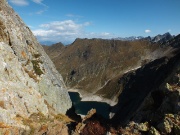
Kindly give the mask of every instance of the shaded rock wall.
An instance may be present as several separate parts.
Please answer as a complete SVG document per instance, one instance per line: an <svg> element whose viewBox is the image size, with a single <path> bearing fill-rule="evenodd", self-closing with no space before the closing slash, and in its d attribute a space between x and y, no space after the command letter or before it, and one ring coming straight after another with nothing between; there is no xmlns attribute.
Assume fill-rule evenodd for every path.
<svg viewBox="0 0 180 135"><path fill-rule="evenodd" d="M133 72L128 73L119 79L119 83L122 87L122 92L119 97L118 104L112 108L112 112L116 115L112 118L112 122L116 125L123 124L127 124L131 120L138 122L151 121L151 124L155 124L159 120L163 118L165 114L171 113L174 114L178 114L180 110L179 104L180 98L179 100L180 87L179 83L180 79L179 74L180 74L179 70L180 66L180 52L179 48L180 44L179 39L180 39L180 35L169 41L171 47L172 46L176 45L173 52L160 59L155 60L147 64L141 68Z"/></svg>

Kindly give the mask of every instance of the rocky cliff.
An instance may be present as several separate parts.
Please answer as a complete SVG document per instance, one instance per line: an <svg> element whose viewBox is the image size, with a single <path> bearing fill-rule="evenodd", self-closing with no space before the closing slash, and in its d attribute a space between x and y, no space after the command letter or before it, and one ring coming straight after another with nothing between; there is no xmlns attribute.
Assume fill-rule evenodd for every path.
<svg viewBox="0 0 180 135"><path fill-rule="evenodd" d="M27 127L23 123L19 118L20 117L23 119L28 118L35 114L41 114L46 117L55 115L60 114L65 114L68 109L71 108L72 103L71 103L66 87L60 74L56 70L53 64L49 58L46 54L41 46L33 35L31 31L24 23L20 18L8 4L5 0L0 0L0 67L1 65L0 72L0 128L3 125L10 126L14 126L23 128Z"/></svg>

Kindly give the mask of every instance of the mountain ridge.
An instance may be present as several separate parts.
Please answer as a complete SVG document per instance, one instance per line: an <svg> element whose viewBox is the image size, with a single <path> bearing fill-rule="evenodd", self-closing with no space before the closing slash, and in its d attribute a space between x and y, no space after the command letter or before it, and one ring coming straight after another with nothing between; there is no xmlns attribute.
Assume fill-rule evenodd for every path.
<svg viewBox="0 0 180 135"><path fill-rule="evenodd" d="M123 38L119 37L118 38L114 38L112 39L126 41L143 40L147 40L152 42L156 42L154 43L159 42L161 43L169 40L173 38L174 37L176 37L172 35L168 32L165 33L161 35L162 34L159 34L153 37L147 36L149 37L137 36L132 36Z"/></svg>
<svg viewBox="0 0 180 135"><path fill-rule="evenodd" d="M138 36L122 37L118 37L109 39L103 38L77 38L71 43L63 43L63 45L67 46L71 44L73 44L73 42L74 42L79 39L95 39L110 40L115 40L128 41L143 40L147 40L153 42L161 42L161 43L165 41L173 38L174 36L175 38L175 35L171 35L170 32L167 32L163 34L159 34L155 36L150 36L146 37L142 36ZM52 46L53 44L57 44L57 43L49 41L43 41L45 42L41 42L40 41L41 45L48 46Z"/></svg>
<svg viewBox="0 0 180 135"><path fill-rule="evenodd" d="M180 119L179 113L180 77L180 63L179 59L180 55L180 34L170 39L166 38L163 42L159 41L155 43L147 40L129 41L94 39L77 39L69 46L65 46L61 48L61 53L52 59L56 63L61 62L62 66L56 68L60 69L63 66L66 70L64 75L70 79L69 81L77 81L73 78L78 79L75 75L81 76L82 68L78 71L77 68L73 68L67 72L68 70L67 63L71 63L71 67L81 67L90 64L84 67L89 73L84 75L84 79L91 78L85 82L85 86L91 85L93 86L99 83L93 83L93 79L97 82L101 79L101 84L98 91L87 91L91 94L83 93L87 89L77 90L75 91L80 93L83 101L93 101L93 100L106 102L111 104L110 115L111 120L105 120L97 114L94 114L94 110L92 110L87 114L92 115L89 119L85 121L85 127L84 122L80 123L76 131L84 135L91 134L95 134L100 131L102 135L108 132L112 134L130 134L134 135L147 134L153 135L168 134L179 134L180 128L179 129ZM125 65L124 70L116 68L116 72L114 77L107 80L107 75L111 75L111 72L104 72L100 75L106 74L106 78L98 78L97 70L101 67L108 68L113 71L113 67L108 67L107 64L112 62L119 63L116 65ZM104 60L110 57L110 61L104 62ZM118 62L125 57L125 62ZM95 74L97 78L93 78L93 74ZM99 98L105 99L100 101ZM120 55L123 51L124 55ZM78 63L75 66L74 63ZM116 103L112 103L113 100ZM101 68L100 71L104 68Z"/></svg>
<svg viewBox="0 0 180 135"><path fill-rule="evenodd" d="M167 53L171 52L172 47L168 47L162 48L160 42L154 43L147 40L123 41L119 40L97 39L83 39L77 38L71 45L65 46L60 47L58 50L53 47L49 46L45 49L47 53L55 64L59 72L61 72L67 86L72 89L77 89L83 96L82 100L88 101L93 100L104 101L114 105L117 101L117 97L111 93L119 93L119 86L113 89L114 92L111 92L107 89L111 89L113 83L117 82L117 78L121 76L126 72L140 68L144 64L153 60L161 57ZM89 81L92 84L88 84Z"/></svg>

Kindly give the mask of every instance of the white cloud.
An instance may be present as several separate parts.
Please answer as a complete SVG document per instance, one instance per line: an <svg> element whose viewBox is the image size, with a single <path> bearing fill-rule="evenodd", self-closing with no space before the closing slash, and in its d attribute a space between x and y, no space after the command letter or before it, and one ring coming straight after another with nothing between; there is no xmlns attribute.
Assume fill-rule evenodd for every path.
<svg viewBox="0 0 180 135"><path fill-rule="evenodd" d="M43 2L43 0L31 0L35 3L43 6L46 8L47 8L49 7L45 4L41 2Z"/></svg>
<svg viewBox="0 0 180 135"><path fill-rule="evenodd" d="M38 4L42 3L43 0L31 0L34 2Z"/></svg>
<svg viewBox="0 0 180 135"><path fill-rule="evenodd" d="M45 28L49 30L55 30L61 32L69 31L70 32L74 32L72 33L77 32L79 32L83 26L86 26L86 23L82 24L78 24L71 20L67 20L63 21L55 21L47 24L43 24L39 26L42 28Z"/></svg>
<svg viewBox="0 0 180 135"><path fill-rule="evenodd" d="M152 31L148 29L144 31L146 32L144 33L150 33Z"/></svg>
<svg viewBox="0 0 180 135"><path fill-rule="evenodd" d="M107 32L103 32L102 35L107 36L111 34Z"/></svg>
<svg viewBox="0 0 180 135"><path fill-rule="evenodd" d="M44 8L36 12L36 14L41 14L48 10L49 7L45 4L41 2L43 2L43 0L32 0L33 2L40 5L44 7Z"/></svg>
<svg viewBox="0 0 180 135"><path fill-rule="evenodd" d="M41 2L43 2L43 0L31 0L33 2L42 6L43 8L44 9L40 9L40 10L35 13L37 14L41 14L48 10L49 7L45 4ZM31 1L29 0L9 0L9 2L15 5L20 6L25 6L29 5L29 2L27 1Z"/></svg>
<svg viewBox="0 0 180 135"><path fill-rule="evenodd" d="M56 21L45 24L40 25L40 28L35 30L33 30L34 35L38 38L39 41L47 41L60 42L58 41L65 42L71 42L75 40L77 38L111 38L115 35L113 35L107 32L97 33L91 32L87 32L85 31L85 27L89 26L91 24L90 22L86 22L81 24L77 23L72 20L66 20L64 21Z"/></svg>
<svg viewBox="0 0 180 135"><path fill-rule="evenodd" d="M20 6L25 6L29 5L28 1L26 0L9 0L9 2L15 5Z"/></svg>

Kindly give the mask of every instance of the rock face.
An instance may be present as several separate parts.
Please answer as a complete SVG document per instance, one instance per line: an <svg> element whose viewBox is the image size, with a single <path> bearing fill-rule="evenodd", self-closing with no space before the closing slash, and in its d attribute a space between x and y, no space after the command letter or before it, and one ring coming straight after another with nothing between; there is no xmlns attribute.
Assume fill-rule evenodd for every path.
<svg viewBox="0 0 180 135"><path fill-rule="evenodd" d="M37 41L30 30L8 4L5 0L0 0L0 67L1 65L0 72L0 126L2 122L7 125L25 128L22 122L17 119L17 115L23 118L29 118L32 114L36 114L41 113L45 116L49 116L59 114L65 114L68 109L71 108L72 103L71 103L66 87L60 74L56 70L53 64L42 48Z"/></svg>
<svg viewBox="0 0 180 135"><path fill-rule="evenodd" d="M80 135L78 134L83 135L106 135L107 131L107 121L103 121L103 119L96 114L96 110L95 109L91 109L84 118L83 118L81 123L77 123L79 124L77 125L75 131L73 135Z"/></svg>
<svg viewBox="0 0 180 135"><path fill-rule="evenodd" d="M162 43L169 40L173 38L173 36L168 32L162 35L159 35L155 36L152 40L152 42L158 42Z"/></svg>

